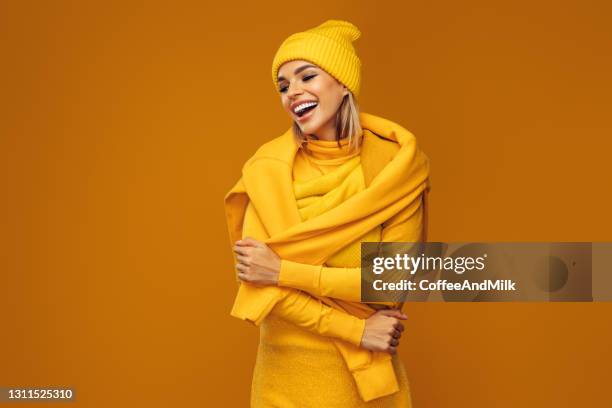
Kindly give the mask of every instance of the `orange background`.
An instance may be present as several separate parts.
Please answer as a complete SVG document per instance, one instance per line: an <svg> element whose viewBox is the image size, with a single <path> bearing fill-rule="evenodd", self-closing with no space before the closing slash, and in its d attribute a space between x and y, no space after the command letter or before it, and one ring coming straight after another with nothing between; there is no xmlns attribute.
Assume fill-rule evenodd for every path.
<svg viewBox="0 0 612 408"><path fill-rule="evenodd" d="M493 4L487 1L431 2L225 2L133 2L3 1L0 6L2 107L0 124L2 195L0 386L74 386L79 407L247 406L258 333L255 327L228 316L236 290L231 252L222 207L223 196L239 177L241 166L260 144L280 134L290 126L269 73L273 54L286 36L336 17L354 22L364 34L355 44L364 65L360 109L394 120L413 132L432 161L430 241L612 241L611 139L612 34L609 1L519 1ZM612 304L419 304L405 305L409 318L400 353L408 370L415 407L610 406L609 373L612 360Z"/></svg>

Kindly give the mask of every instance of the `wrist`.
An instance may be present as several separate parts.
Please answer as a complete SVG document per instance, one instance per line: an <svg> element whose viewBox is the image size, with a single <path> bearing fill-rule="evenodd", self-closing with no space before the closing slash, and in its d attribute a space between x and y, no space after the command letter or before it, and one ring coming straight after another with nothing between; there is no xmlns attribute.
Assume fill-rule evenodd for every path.
<svg viewBox="0 0 612 408"><path fill-rule="evenodd" d="M361 338L359 346L362 347L365 339L367 324L367 319L362 319L363 321L363 329L361 333Z"/></svg>
<svg viewBox="0 0 612 408"><path fill-rule="evenodd" d="M358 345L361 347L365 338L366 330L366 320L368 319L359 319L359 320L356 324L357 328L355 333L359 333L359 341Z"/></svg>
<svg viewBox="0 0 612 408"><path fill-rule="evenodd" d="M273 269L273 279L274 285L279 286L281 285L279 283L280 279L280 273L282 265L282 259L278 258Z"/></svg>

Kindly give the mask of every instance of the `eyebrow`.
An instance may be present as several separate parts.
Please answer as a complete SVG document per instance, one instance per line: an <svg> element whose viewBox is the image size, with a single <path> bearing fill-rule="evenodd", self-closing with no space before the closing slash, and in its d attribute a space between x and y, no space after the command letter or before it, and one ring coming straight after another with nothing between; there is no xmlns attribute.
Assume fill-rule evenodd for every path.
<svg viewBox="0 0 612 408"><path fill-rule="evenodd" d="M294 75L296 75L302 71L308 68L317 68L316 66L309 64L305 64L307 65L303 65L295 70L294 73ZM282 76L279 76L277 80L277 82L282 82L280 81L287 79Z"/></svg>

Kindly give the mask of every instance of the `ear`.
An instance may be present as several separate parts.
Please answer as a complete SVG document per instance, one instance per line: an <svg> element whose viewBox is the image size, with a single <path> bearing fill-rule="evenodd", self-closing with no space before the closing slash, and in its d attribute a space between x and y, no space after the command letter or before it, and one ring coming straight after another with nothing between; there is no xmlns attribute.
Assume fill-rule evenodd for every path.
<svg viewBox="0 0 612 408"><path fill-rule="evenodd" d="M343 96L344 96L348 95L349 91L347 87L345 86L343 86Z"/></svg>

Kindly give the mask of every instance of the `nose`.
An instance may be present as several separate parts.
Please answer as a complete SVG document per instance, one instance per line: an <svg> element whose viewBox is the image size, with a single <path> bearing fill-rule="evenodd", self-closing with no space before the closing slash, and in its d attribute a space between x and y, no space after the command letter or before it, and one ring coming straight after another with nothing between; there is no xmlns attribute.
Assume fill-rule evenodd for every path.
<svg viewBox="0 0 612 408"><path fill-rule="evenodd" d="M302 93L302 89L296 84L290 82L288 86L287 93L288 98L293 100L296 95L300 95Z"/></svg>

